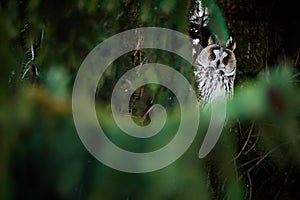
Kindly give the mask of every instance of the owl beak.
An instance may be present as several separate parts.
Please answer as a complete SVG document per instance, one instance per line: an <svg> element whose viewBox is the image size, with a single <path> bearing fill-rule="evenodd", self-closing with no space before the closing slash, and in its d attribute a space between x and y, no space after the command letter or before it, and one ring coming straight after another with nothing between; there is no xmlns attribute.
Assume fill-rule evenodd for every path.
<svg viewBox="0 0 300 200"><path fill-rule="evenodd" d="M222 77L225 73L223 70L219 70L219 73Z"/></svg>
<svg viewBox="0 0 300 200"><path fill-rule="evenodd" d="M220 61L218 60L216 64L217 69L220 69Z"/></svg>

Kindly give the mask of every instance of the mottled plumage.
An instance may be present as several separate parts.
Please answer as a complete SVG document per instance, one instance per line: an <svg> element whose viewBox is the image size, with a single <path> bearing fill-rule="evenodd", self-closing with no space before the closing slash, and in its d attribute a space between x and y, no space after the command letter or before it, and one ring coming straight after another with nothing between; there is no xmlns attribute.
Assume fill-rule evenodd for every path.
<svg viewBox="0 0 300 200"><path fill-rule="evenodd" d="M207 38L207 29L205 29L208 19L207 12L203 12L207 9L202 8L201 1L198 0L193 3L195 3L191 10L189 19L190 21L190 27L189 31L192 41L192 51L194 58L194 72L198 90L198 99L202 108L204 108L218 97L225 98L233 96L234 85L234 81L236 74L236 60L234 52L233 52L236 47L236 43L231 36L225 45L220 45L216 35L212 34L207 41L203 41L203 39ZM205 49L202 45L206 45Z"/></svg>
<svg viewBox="0 0 300 200"><path fill-rule="evenodd" d="M234 81L236 73L236 60L235 56L233 52L235 45L231 46L224 47L224 48L219 45L214 44L210 44L205 48L203 49L197 57L195 61L195 77L197 84L199 92L199 100L202 107L210 103L218 97L222 97L226 98L226 96L232 96L234 87Z"/></svg>

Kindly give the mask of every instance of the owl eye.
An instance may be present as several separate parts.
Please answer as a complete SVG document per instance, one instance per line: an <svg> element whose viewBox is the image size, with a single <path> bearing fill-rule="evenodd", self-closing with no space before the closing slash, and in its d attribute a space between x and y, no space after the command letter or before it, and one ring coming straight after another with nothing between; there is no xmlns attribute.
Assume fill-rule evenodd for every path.
<svg viewBox="0 0 300 200"><path fill-rule="evenodd" d="M216 59L214 58L216 58L214 54L211 54L208 58L210 58L208 59L212 61Z"/></svg>
<svg viewBox="0 0 300 200"><path fill-rule="evenodd" d="M228 58L224 58L222 61L223 64L226 65L228 64Z"/></svg>

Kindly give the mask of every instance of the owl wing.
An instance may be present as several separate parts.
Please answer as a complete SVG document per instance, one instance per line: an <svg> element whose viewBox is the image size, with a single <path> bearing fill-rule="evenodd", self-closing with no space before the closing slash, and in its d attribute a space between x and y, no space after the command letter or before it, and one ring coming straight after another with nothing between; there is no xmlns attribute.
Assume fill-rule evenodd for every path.
<svg viewBox="0 0 300 200"><path fill-rule="evenodd" d="M222 75L212 67L208 66L203 66L200 64L195 64L195 71L194 71L196 83L197 83L198 91L198 99L202 109L204 109L214 101L220 98L223 99L228 98L232 98L233 95L234 79L231 78L226 76Z"/></svg>

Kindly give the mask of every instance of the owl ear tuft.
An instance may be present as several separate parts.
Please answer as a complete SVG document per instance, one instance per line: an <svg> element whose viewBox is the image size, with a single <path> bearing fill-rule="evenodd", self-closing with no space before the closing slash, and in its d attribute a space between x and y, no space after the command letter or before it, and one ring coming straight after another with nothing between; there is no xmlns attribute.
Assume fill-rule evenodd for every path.
<svg viewBox="0 0 300 200"><path fill-rule="evenodd" d="M234 51L236 47L236 42L233 38L231 35L226 43L226 48L232 50L230 51Z"/></svg>
<svg viewBox="0 0 300 200"><path fill-rule="evenodd" d="M215 44L219 44L219 40L217 35L216 34L212 34L212 36L211 34L208 40L208 45Z"/></svg>

